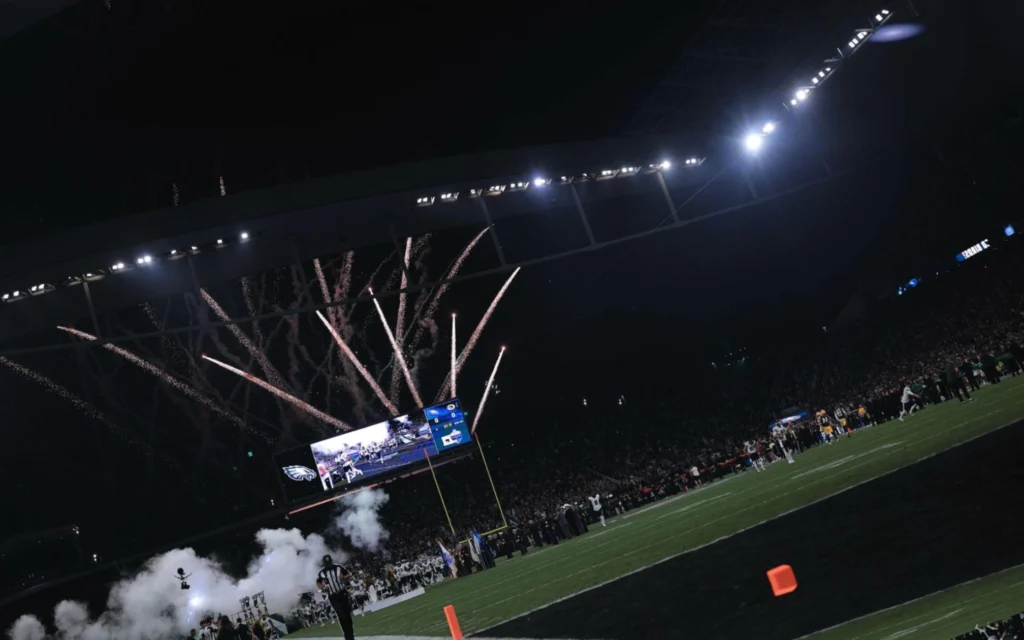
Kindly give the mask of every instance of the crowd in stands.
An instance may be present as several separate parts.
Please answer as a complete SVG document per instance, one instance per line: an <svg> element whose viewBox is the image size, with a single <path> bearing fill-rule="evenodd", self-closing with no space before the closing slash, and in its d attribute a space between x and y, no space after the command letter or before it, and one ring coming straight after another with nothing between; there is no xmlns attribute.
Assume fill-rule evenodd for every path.
<svg viewBox="0 0 1024 640"><path fill-rule="evenodd" d="M548 440L517 452L507 449L490 462L501 504L500 509L479 461L459 461L437 471L455 535L440 512L436 488L429 474L403 480L402 490L393 492L381 515L391 534L385 554L367 554L355 562L379 587L387 564L439 557L438 540L455 550L460 573L483 568L486 563L471 559L466 541L472 529L481 533L502 529L484 539L487 554L508 557L576 536L596 522L586 498L600 494L608 515L627 511L732 473L749 472L751 453L770 461L784 459L777 437L796 453L858 428L900 418L904 388L910 388L923 406L955 399L949 371L969 389L1000 382L1002 376L1018 374L1024 358L1024 288L1017 286L1024 272L1024 253L994 250L983 260L949 272L886 302L846 331L817 335L803 343L778 345L773 351L753 352L738 366L714 370L684 385L652 386L645 397L632 397L624 411L591 411L585 405L553 415ZM806 414L773 433L772 424L793 414ZM444 567L435 567L416 584L444 576Z"/></svg>

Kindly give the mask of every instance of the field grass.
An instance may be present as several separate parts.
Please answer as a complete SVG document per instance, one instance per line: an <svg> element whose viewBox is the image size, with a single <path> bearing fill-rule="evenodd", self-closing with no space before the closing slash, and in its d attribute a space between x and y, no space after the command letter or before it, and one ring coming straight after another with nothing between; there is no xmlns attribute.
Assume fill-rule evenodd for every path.
<svg viewBox="0 0 1024 640"><path fill-rule="evenodd" d="M972 629L974 625L1005 619L1024 610L1024 566L1019 566L986 577L968 582L887 610L870 615L805 637L815 640L888 640L911 638L931 638L947 640Z"/></svg>
<svg viewBox="0 0 1024 640"><path fill-rule="evenodd" d="M749 472L611 520L607 529L593 529L582 537L502 563L494 570L433 586L422 596L377 613L355 618L357 635L394 635L447 636L442 608L454 603L464 632L473 633L686 552L770 520L1024 418L1024 379L1019 378L979 391L973 404L964 406L954 402L930 408L903 423L891 422L861 432L832 446L817 447L799 456L795 465L775 464L763 473ZM1024 578L1024 573L1007 572L818 634L829 640L861 637L864 632L880 639L907 626L929 621L934 606L944 616L962 605L949 606L948 598L971 599L958 613L921 629L925 637L949 637L981 620L1013 613L1013 597L1024 593L1024 585L1012 584ZM303 630L291 637L339 637L337 625Z"/></svg>

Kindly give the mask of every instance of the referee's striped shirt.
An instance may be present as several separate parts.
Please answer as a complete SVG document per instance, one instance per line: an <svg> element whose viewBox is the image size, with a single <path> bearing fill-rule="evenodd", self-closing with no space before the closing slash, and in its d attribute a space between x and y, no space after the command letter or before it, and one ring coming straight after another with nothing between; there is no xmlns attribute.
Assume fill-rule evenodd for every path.
<svg viewBox="0 0 1024 640"><path fill-rule="evenodd" d="M331 596L340 592L347 592L346 579L349 575L348 569L343 566L335 564L320 571L318 575L319 579L324 581L327 586L327 591Z"/></svg>

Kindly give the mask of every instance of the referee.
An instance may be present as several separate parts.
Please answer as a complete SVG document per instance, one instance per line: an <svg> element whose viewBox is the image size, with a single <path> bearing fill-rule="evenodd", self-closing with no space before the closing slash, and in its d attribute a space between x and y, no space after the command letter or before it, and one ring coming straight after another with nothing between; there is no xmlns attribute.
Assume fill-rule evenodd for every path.
<svg viewBox="0 0 1024 640"><path fill-rule="evenodd" d="M339 622L344 634L345 640L355 640L353 628L352 609L350 598L346 583L351 578L351 574L344 566L335 564L330 555L324 555L323 560L323 568L319 573L316 583L318 588L328 594L328 599L338 617Z"/></svg>

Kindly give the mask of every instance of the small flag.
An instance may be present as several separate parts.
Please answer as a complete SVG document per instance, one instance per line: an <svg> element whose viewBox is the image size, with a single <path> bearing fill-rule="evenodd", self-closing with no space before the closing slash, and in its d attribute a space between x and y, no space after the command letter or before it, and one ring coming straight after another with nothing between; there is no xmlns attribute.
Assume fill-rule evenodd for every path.
<svg viewBox="0 0 1024 640"><path fill-rule="evenodd" d="M482 553L482 541L480 535L475 531L471 531L469 543L470 543L470 553L473 561L483 566Z"/></svg>
<svg viewBox="0 0 1024 640"><path fill-rule="evenodd" d="M439 539L438 542L441 552L442 557L449 569L453 577L457 577L457 570L455 560L451 553L447 549Z"/></svg>

